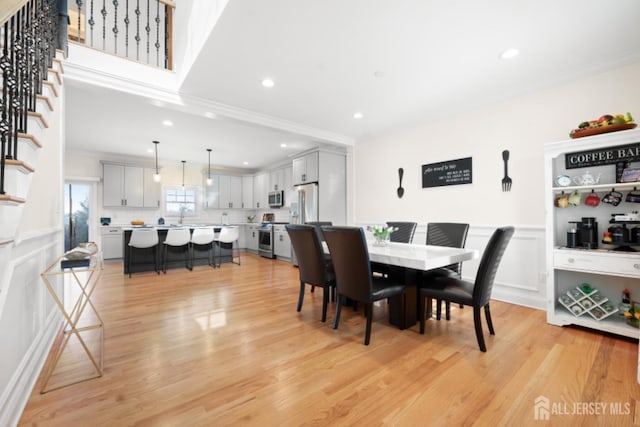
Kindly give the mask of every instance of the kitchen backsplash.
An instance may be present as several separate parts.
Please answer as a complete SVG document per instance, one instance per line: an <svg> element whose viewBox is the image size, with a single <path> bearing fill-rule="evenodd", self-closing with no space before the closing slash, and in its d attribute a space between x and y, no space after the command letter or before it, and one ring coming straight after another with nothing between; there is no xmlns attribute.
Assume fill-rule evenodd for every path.
<svg viewBox="0 0 640 427"><path fill-rule="evenodd" d="M290 211L286 209L260 210L251 211L253 210L217 209L219 210L211 210L201 211L198 216L192 217L185 217L183 222L187 224L209 223L216 224L221 224L223 221L223 213L227 213L227 222L230 224L241 224L249 222L248 216L255 215L254 222L259 223L262 219L262 214L267 212L275 214L275 222L290 222ZM113 209L103 208L100 217L111 217L111 225L129 225L132 220L142 220L146 224L152 225L157 224L158 220L162 215L161 210L147 210ZM180 217L164 217L165 224L173 224L178 223Z"/></svg>

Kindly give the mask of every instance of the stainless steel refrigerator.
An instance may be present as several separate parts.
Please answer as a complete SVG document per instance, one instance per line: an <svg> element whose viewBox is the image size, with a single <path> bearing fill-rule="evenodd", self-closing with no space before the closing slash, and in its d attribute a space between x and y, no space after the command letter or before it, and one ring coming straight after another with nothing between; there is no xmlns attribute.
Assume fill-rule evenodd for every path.
<svg viewBox="0 0 640 427"><path fill-rule="evenodd" d="M318 221L319 214L318 207L318 183L311 183L302 185L295 186L298 201L291 204L292 210L291 215L293 223L304 224L310 221ZM292 262L294 266L298 265L295 253L292 248Z"/></svg>
<svg viewBox="0 0 640 427"><path fill-rule="evenodd" d="M304 224L310 221L318 221L318 183L309 183L311 184L300 185L296 186L298 198L299 223Z"/></svg>

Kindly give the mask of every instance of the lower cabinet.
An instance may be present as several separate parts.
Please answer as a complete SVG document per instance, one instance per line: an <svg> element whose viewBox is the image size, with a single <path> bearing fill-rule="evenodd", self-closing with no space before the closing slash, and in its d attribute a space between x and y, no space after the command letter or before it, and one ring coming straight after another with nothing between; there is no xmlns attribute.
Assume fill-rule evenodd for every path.
<svg viewBox="0 0 640 427"><path fill-rule="evenodd" d="M247 225L247 232L245 237L246 239L246 247L247 249L256 253L258 252L259 242L259 225Z"/></svg>
<svg viewBox="0 0 640 427"><path fill-rule="evenodd" d="M278 225L274 227L274 253L277 258L282 258L290 260L292 255L291 244L289 236L284 226Z"/></svg>

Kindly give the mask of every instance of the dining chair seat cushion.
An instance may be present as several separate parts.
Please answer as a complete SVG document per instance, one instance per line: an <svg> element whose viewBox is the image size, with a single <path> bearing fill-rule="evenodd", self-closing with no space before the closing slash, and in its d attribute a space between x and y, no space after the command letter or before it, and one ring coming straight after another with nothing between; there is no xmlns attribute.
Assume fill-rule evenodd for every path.
<svg viewBox="0 0 640 427"><path fill-rule="evenodd" d="M405 289L404 285L398 283L396 284L385 278L373 276L372 279L372 302L392 297L397 295L403 293Z"/></svg>
<svg viewBox="0 0 640 427"><path fill-rule="evenodd" d="M427 294L432 298L448 300L448 301L469 306L473 305L473 297L474 283L460 279L453 275L448 276L442 276L436 277L426 283L420 293Z"/></svg>

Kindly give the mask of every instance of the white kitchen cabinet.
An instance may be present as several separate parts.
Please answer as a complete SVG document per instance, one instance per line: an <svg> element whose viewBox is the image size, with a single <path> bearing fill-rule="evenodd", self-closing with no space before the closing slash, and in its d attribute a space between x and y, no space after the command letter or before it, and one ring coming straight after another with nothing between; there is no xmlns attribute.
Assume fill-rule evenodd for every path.
<svg viewBox="0 0 640 427"><path fill-rule="evenodd" d="M117 207L140 208L144 207L143 199L144 183L144 168L117 164L103 163L103 206L108 207Z"/></svg>
<svg viewBox="0 0 640 427"><path fill-rule="evenodd" d="M253 194L254 198L253 209L268 209L269 207L268 201L269 183L269 172L265 172L254 175L254 187L253 185L254 190Z"/></svg>
<svg viewBox="0 0 640 427"><path fill-rule="evenodd" d="M103 259L117 259L123 257L123 231L121 227L111 226L102 226L100 230L101 238L101 247Z"/></svg>
<svg viewBox="0 0 640 427"><path fill-rule="evenodd" d="M143 185L143 207L148 208L160 208L162 198L161 183L153 181L153 177L155 173L155 169L149 168L144 168Z"/></svg>
<svg viewBox="0 0 640 427"><path fill-rule="evenodd" d="M288 234L284 225L275 225L273 234L274 238L274 253L277 258L282 258L290 260L292 255L290 238Z"/></svg>
<svg viewBox="0 0 640 427"><path fill-rule="evenodd" d="M623 201L619 206L601 203L596 206L585 206L584 201L586 195L594 193L601 197L613 188L625 194L640 185L638 182L626 183L616 183L616 164L605 164L611 159L620 160L619 156L631 156L640 151L640 131L631 130L575 139L553 143L545 144L545 206L547 285L547 322L556 325L573 324L638 339L638 329L627 325L619 307L624 289L629 289L632 300L640 301L640 252L629 252L613 250L622 245L602 242L602 235L609 227L612 214L637 210L637 204ZM567 231L570 221L580 222L583 217L595 218L598 224L597 237L598 249L567 248ZM559 186L562 175L571 178L585 174L587 170L594 176L600 176L599 182L592 185L577 185ZM578 206L556 207L555 199L563 193L567 194L576 193L582 200ZM578 292L578 301L570 295L585 283L597 291L598 297L585 297ZM577 158L590 159L591 165L578 168L567 168ZM569 309L575 305L579 305L580 315L575 315ZM596 307L603 309L598 313L594 312ZM639 160L629 157L633 161Z"/></svg>
<svg viewBox="0 0 640 427"><path fill-rule="evenodd" d="M259 229L260 225L256 224L247 224L246 244L246 248L254 253L258 253L259 243Z"/></svg>
<svg viewBox="0 0 640 427"><path fill-rule="evenodd" d="M203 175L204 195L203 209L216 209L219 207L220 197L220 175L211 175L211 179L212 181L211 185L207 185L206 180L209 176L208 173Z"/></svg>
<svg viewBox="0 0 640 427"><path fill-rule="evenodd" d="M219 175L219 189L220 195L218 208L225 209L242 208L242 177L238 176L224 175Z"/></svg>
<svg viewBox="0 0 640 427"><path fill-rule="evenodd" d="M278 169L274 169L270 171L269 176L269 191L283 191L284 189L283 185L284 177L283 169L279 167Z"/></svg>
<svg viewBox="0 0 640 427"><path fill-rule="evenodd" d="M305 184L319 181L319 152L313 152L293 160L292 165L293 181L293 185Z"/></svg>
<svg viewBox="0 0 640 427"><path fill-rule="evenodd" d="M250 209L253 208L254 180L253 176L247 175L249 176L242 176L242 208Z"/></svg>

